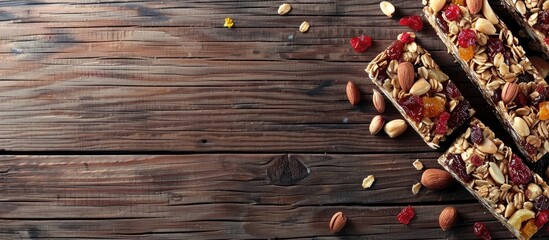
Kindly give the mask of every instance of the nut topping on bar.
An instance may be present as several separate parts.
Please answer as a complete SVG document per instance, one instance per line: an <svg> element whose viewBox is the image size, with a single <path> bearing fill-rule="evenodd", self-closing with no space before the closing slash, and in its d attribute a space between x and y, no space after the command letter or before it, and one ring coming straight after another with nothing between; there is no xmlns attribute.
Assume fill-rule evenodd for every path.
<svg viewBox="0 0 549 240"><path fill-rule="evenodd" d="M385 51L381 53L367 66L366 71L371 79L397 108L409 123L423 138L428 145L434 148L438 148L439 143L444 140L445 136L449 135L458 127L464 124L473 115L474 111L448 76L442 72L429 53L414 41L415 34L411 31L400 35Z"/></svg>
<svg viewBox="0 0 549 240"><path fill-rule="evenodd" d="M507 227L520 239L528 239L548 221L544 219L549 217L545 211L549 208L549 187L540 176L532 172L519 157L515 155L510 147L504 145L502 141L496 137L492 131L477 119L472 119L467 130L460 136L456 140L447 152L439 158L438 162L457 179ZM487 145L491 146L489 152L485 149ZM479 132L482 136L482 142L480 143Z"/></svg>
<svg viewBox="0 0 549 240"><path fill-rule="evenodd" d="M510 132L522 153L527 156L529 160L536 161L549 151L549 102L547 98L548 90L548 84L542 77L525 55L523 48L518 44L518 40L497 17L486 0L468 1L466 6L443 1L445 5L436 10L433 6L439 7L439 1L429 0L424 10L426 17L446 45L464 69L470 78L479 88L496 113L506 129ZM525 3L536 2L535 6L540 7L538 1L525 1ZM459 8L459 14L455 13L455 8ZM549 10L547 17L549 31ZM476 11L480 7L483 11Z"/></svg>

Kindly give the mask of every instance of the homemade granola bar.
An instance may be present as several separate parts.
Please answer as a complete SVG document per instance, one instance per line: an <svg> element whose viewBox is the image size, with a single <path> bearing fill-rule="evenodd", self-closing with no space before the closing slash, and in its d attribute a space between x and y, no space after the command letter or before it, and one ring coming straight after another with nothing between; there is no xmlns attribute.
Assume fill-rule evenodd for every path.
<svg viewBox="0 0 549 240"><path fill-rule="evenodd" d="M502 0L503 5L510 11L513 17L521 26L535 41L538 48L548 56L549 56L549 0Z"/></svg>
<svg viewBox="0 0 549 240"><path fill-rule="evenodd" d="M519 157L515 155L510 147L504 145L502 141L494 136L494 132L474 117L469 124L468 128L438 160L441 165L470 192L501 222L519 239L530 239L549 219L549 187L540 176L530 170Z"/></svg>
<svg viewBox="0 0 549 240"><path fill-rule="evenodd" d="M440 143L457 128L465 123L475 113L470 106L469 102L464 99L460 92L448 76L441 71L439 67L432 59L430 54L415 42L413 33L403 33L384 51L371 61L366 70L370 78L390 100L398 110L429 146L433 148L438 148Z"/></svg>
<svg viewBox="0 0 549 240"><path fill-rule="evenodd" d="M455 4L441 0L429 0L424 10L427 19L469 77L476 85L490 105L505 128L511 135L522 153L530 160L535 162L549 151L549 132L548 128L549 120L549 101L546 101L547 89L547 83L525 55L523 48L518 44L518 40L498 17L493 12L487 1L477 1L476 7ZM469 7L474 9L478 13L472 14ZM463 3L465 1L454 1Z"/></svg>

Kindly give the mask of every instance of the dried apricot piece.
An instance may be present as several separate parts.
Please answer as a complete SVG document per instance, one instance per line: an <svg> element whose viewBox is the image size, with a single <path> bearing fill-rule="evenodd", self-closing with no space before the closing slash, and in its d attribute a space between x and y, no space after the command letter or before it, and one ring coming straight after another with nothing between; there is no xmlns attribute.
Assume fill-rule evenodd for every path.
<svg viewBox="0 0 549 240"><path fill-rule="evenodd" d="M535 219L531 219L522 227L521 231L520 231L522 236L526 239L530 239L538 230L538 229L535 223L536 220Z"/></svg>
<svg viewBox="0 0 549 240"><path fill-rule="evenodd" d="M539 120L549 120L549 101L545 101L540 103L539 104Z"/></svg>
<svg viewBox="0 0 549 240"><path fill-rule="evenodd" d="M460 46L458 49L459 57L464 60L467 61L471 60L473 58L474 54L474 48L473 46L469 46L464 48Z"/></svg>
<svg viewBox="0 0 549 240"><path fill-rule="evenodd" d="M423 106L423 116L426 117L432 118L434 117L438 117L441 113L445 112L444 101L439 98L435 97L428 97L424 96L423 98L422 96Z"/></svg>

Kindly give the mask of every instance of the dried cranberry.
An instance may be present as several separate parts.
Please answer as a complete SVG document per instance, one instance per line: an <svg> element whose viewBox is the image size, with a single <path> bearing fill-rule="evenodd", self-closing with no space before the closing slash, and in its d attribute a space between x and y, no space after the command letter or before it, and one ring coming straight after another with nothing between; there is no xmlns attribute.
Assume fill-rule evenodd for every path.
<svg viewBox="0 0 549 240"><path fill-rule="evenodd" d="M522 107L526 105L527 104L527 100L526 96L521 92L523 91L519 91L515 99L514 100L515 104L519 107Z"/></svg>
<svg viewBox="0 0 549 240"><path fill-rule="evenodd" d="M549 32L549 11L547 10L542 11L538 12L538 17L537 22L533 27L544 33L546 36Z"/></svg>
<svg viewBox="0 0 549 240"><path fill-rule="evenodd" d="M527 184L532 178L532 174L529 169L522 161L518 156L514 155L513 156L508 165L509 171L509 176L511 180L513 183L521 185Z"/></svg>
<svg viewBox="0 0 549 240"><path fill-rule="evenodd" d="M396 60L400 58L401 55L403 50L404 44L402 41L398 40L396 40L387 48L386 53L388 58L392 60Z"/></svg>
<svg viewBox="0 0 549 240"><path fill-rule="evenodd" d="M501 102L501 91L502 93L501 89L498 89L494 91L491 97L492 101L497 104L500 100Z"/></svg>
<svg viewBox="0 0 549 240"><path fill-rule="evenodd" d="M470 160L473 165L477 167L478 167L484 164L484 158L479 156L479 155L476 154L472 156Z"/></svg>
<svg viewBox="0 0 549 240"><path fill-rule="evenodd" d="M454 128L459 126L466 122L469 118L469 113L470 103L466 101L464 100L458 103L458 104L451 113L451 116L448 122L448 127L453 129Z"/></svg>
<svg viewBox="0 0 549 240"><path fill-rule="evenodd" d="M446 20L443 19L442 14L438 14L436 17L436 22L440 29L442 29L445 34L449 33L449 28L447 23Z"/></svg>
<svg viewBox="0 0 549 240"><path fill-rule="evenodd" d="M486 225L486 224L479 222L475 222L473 227L473 231L475 235L479 238L483 240L491 240L491 235L489 230Z"/></svg>
<svg viewBox="0 0 549 240"><path fill-rule="evenodd" d="M419 96L411 95L407 95L409 96L405 96L399 100L400 105L402 106L407 115L415 121L417 122L421 121L421 120L423 116L423 103L420 97Z"/></svg>
<svg viewBox="0 0 549 240"><path fill-rule="evenodd" d="M413 16L400 18L400 25L405 26L407 26L411 28L415 31L421 31L423 28L423 23L420 16L415 15Z"/></svg>
<svg viewBox="0 0 549 240"><path fill-rule="evenodd" d="M411 35L406 32L405 32L401 35L400 39L403 43L407 43L414 42L414 38L412 37L411 36Z"/></svg>
<svg viewBox="0 0 549 240"><path fill-rule="evenodd" d="M461 15L460 9L459 6L455 5L450 5L444 12L445 17L450 21L453 21L458 20Z"/></svg>
<svg viewBox="0 0 549 240"><path fill-rule="evenodd" d="M443 112L438 118L438 122L435 128L435 134L441 134L445 135L447 130L447 123L450 117L450 114L447 112Z"/></svg>
<svg viewBox="0 0 549 240"><path fill-rule="evenodd" d="M535 225L539 228L543 227L549 220L549 210L544 210L540 212L536 218L535 223Z"/></svg>
<svg viewBox="0 0 549 240"><path fill-rule="evenodd" d="M537 151L536 147L535 147L527 142L527 141L522 140L520 143L520 144L526 151L529 155L536 155L538 151Z"/></svg>
<svg viewBox="0 0 549 240"><path fill-rule="evenodd" d="M538 95L532 98L531 99L531 105L536 106L538 106L539 103L545 100L547 92L547 91L544 85L538 84L536 87L535 92L539 93L538 94Z"/></svg>
<svg viewBox="0 0 549 240"><path fill-rule="evenodd" d="M539 211L541 211L549 209L549 198L545 197L544 195L540 195L534 199L534 208Z"/></svg>
<svg viewBox="0 0 549 240"><path fill-rule="evenodd" d="M533 81L534 81L534 77L530 74L526 72L524 73L522 73L517 76L517 84L520 83L526 82L527 83Z"/></svg>
<svg viewBox="0 0 549 240"><path fill-rule="evenodd" d="M470 46L474 46L476 41L476 32L471 29L463 29L458 35L458 43L462 48L466 48Z"/></svg>
<svg viewBox="0 0 549 240"><path fill-rule="evenodd" d="M482 143L484 139L483 135L483 131L476 125L474 125L470 127L470 139L472 143L478 144Z"/></svg>
<svg viewBox="0 0 549 240"><path fill-rule="evenodd" d="M505 53L505 48L503 42L497 37L490 37L487 42L487 53L491 61L493 61L495 56L498 53L502 53L504 58L504 62L508 65L509 65L509 55Z"/></svg>
<svg viewBox="0 0 549 240"><path fill-rule="evenodd" d="M415 217L415 212L412 206L408 205L408 206L401 210L401 212L397 215L397 219L400 223L405 224L409 224L411 220Z"/></svg>
<svg viewBox="0 0 549 240"><path fill-rule="evenodd" d="M454 83L452 81L448 81L448 82L445 88L446 95L450 98L455 99L461 98L462 94L461 93Z"/></svg>
<svg viewBox="0 0 549 240"><path fill-rule="evenodd" d="M372 44L372 40L371 37L362 35L360 36L351 38L350 43L351 45L355 51L356 52L363 52L367 50Z"/></svg>
<svg viewBox="0 0 549 240"><path fill-rule="evenodd" d="M461 157L461 155L448 154L449 162L450 160L449 165L453 172L457 174L461 179L463 181L467 182L471 179L471 175L467 174L466 167L465 163Z"/></svg>
<svg viewBox="0 0 549 240"><path fill-rule="evenodd" d="M549 36L547 36L544 40L545 44L548 45L549 45Z"/></svg>

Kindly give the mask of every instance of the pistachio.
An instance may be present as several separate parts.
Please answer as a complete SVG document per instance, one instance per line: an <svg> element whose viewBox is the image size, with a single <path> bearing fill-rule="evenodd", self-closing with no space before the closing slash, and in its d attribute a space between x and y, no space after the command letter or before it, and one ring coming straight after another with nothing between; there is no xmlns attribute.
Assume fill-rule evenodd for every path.
<svg viewBox="0 0 549 240"><path fill-rule="evenodd" d="M405 121L401 119L397 119L389 122L385 125L384 130L389 137L391 138L395 138L399 136L406 131L407 127L407 125Z"/></svg>

